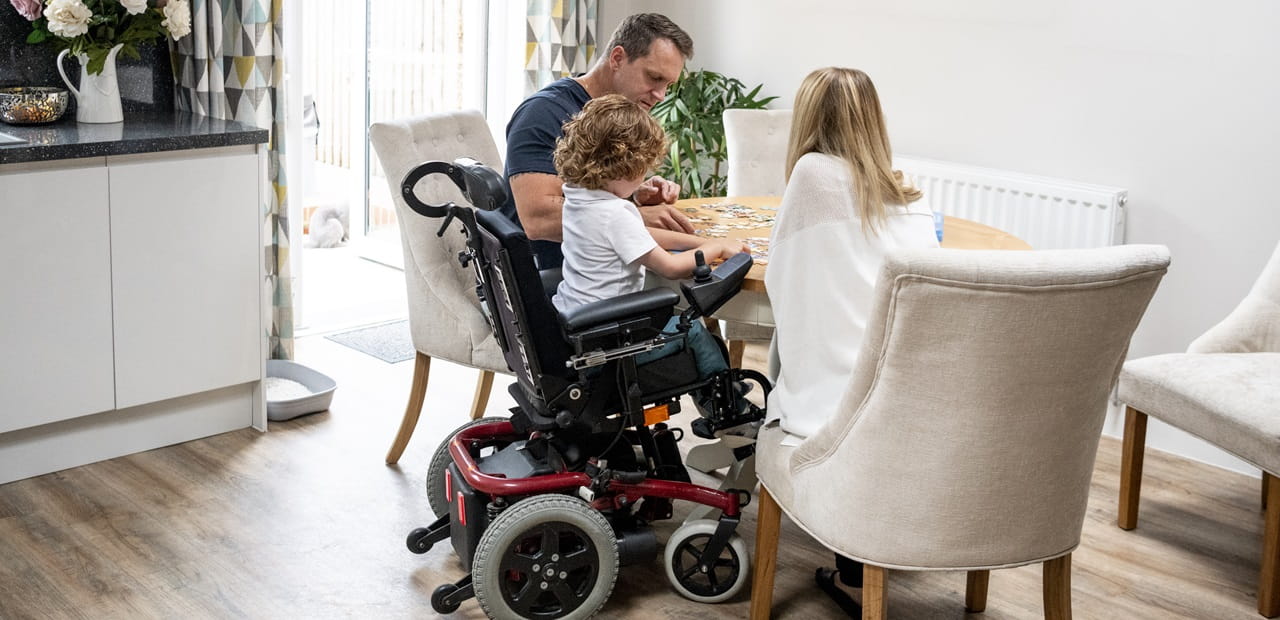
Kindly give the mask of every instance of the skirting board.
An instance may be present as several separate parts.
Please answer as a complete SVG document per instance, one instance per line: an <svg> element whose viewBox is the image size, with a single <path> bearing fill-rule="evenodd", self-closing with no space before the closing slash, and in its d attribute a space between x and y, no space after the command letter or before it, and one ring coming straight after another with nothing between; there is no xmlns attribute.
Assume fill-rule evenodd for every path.
<svg viewBox="0 0 1280 620"><path fill-rule="evenodd" d="M115 410L7 433L0 435L0 484L248 427L253 423L255 396L260 393L260 381L249 383L121 410Z"/></svg>

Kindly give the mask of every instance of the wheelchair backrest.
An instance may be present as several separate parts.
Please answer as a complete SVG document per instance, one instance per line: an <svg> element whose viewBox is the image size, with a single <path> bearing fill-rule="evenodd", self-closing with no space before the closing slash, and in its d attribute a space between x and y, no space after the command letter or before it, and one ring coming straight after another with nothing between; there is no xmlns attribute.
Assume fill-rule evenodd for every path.
<svg viewBox="0 0 1280 620"><path fill-rule="evenodd" d="M484 292L488 299L491 318L506 360L525 392L541 400L555 395L547 393L548 377L571 381L573 372L565 365L572 352L561 330L558 313L545 292L525 233L500 212L476 210L477 233L480 237L481 268L489 285Z"/></svg>

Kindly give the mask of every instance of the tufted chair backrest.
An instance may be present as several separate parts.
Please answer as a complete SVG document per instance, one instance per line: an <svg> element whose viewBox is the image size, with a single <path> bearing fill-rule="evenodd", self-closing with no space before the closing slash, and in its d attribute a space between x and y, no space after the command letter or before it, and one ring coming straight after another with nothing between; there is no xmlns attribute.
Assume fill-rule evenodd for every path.
<svg viewBox="0 0 1280 620"><path fill-rule="evenodd" d="M785 188L785 165L792 114L792 110L758 110L730 109L723 112L727 160L727 192L729 196L781 196Z"/></svg>
<svg viewBox="0 0 1280 620"><path fill-rule="evenodd" d="M480 308L473 270L459 264L456 255L466 247L462 225L456 221L442 238L435 236L442 220L423 217L410 210L401 197L400 184L406 173L419 164L432 160L449 162L465 155L500 171L503 166L485 118L476 110L435 114L375 123L370 128L371 143L383 168L394 200L402 240L412 339L417 350L430 356L482 369L507 373L507 365ZM439 204L449 201L468 205L460 191L445 175L430 175L417 184L414 192L426 203Z"/></svg>

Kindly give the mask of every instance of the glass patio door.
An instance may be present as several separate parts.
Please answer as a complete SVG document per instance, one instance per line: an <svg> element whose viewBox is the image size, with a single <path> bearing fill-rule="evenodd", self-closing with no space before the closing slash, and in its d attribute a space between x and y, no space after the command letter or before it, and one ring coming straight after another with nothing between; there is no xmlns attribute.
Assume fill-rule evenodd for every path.
<svg viewBox="0 0 1280 620"><path fill-rule="evenodd" d="M365 144L367 193L365 227L369 258L399 265L401 253L397 221L389 187L375 153L368 147L367 126L375 122L466 109L484 110L486 94L486 56L488 3L474 0L368 0L365 106L367 112Z"/></svg>

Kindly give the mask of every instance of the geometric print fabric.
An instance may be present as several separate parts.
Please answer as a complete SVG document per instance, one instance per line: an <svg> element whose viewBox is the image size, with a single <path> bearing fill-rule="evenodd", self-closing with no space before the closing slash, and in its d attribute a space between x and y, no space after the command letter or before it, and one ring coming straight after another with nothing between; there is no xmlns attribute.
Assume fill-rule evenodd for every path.
<svg viewBox="0 0 1280 620"><path fill-rule="evenodd" d="M194 114L232 120L270 129L268 164L271 189L263 199L262 209L264 230L266 269L272 284L272 320L269 328L270 354L273 359L291 359L293 355L293 310L289 256L290 251L287 180L283 165L285 152L284 131L286 110L283 102L284 46L282 40L282 0L192 0L192 35L170 43L177 108Z"/></svg>
<svg viewBox="0 0 1280 620"><path fill-rule="evenodd" d="M576 75L587 71L595 56L597 44L597 0L528 0L526 24L526 49L524 89L526 97L559 78Z"/></svg>

